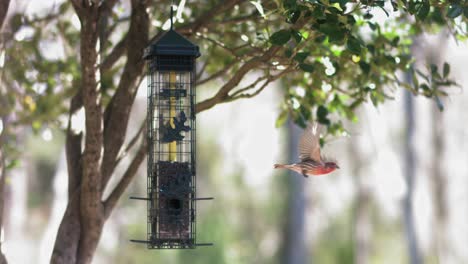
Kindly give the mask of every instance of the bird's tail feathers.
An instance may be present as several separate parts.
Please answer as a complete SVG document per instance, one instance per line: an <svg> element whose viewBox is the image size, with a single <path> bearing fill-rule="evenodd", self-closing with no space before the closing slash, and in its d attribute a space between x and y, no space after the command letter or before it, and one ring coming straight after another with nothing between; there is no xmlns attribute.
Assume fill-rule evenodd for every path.
<svg viewBox="0 0 468 264"><path fill-rule="evenodd" d="M274 164L274 168L276 169L280 168L278 169L285 168L289 168L290 166L291 165L281 164Z"/></svg>

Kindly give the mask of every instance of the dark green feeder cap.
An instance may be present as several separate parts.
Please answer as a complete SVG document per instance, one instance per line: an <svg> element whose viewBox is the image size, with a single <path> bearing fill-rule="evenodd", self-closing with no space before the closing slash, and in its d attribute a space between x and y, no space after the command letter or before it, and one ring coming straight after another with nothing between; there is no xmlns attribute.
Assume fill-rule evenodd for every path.
<svg viewBox="0 0 468 264"><path fill-rule="evenodd" d="M188 56L196 58L200 56L199 47L172 29L165 33L157 40L146 48L143 58L146 60L148 60L156 56Z"/></svg>

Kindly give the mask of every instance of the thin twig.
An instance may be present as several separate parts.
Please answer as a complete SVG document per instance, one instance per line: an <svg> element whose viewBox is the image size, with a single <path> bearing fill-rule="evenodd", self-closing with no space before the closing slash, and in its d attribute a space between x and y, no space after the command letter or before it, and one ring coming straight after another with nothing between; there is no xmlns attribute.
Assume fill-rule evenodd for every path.
<svg viewBox="0 0 468 264"><path fill-rule="evenodd" d="M111 69L116 62L125 54L127 46L126 43L128 34L126 34L114 47L114 49L107 55L103 61L100 66L102 72L105 72Z"/></svg>
<svg viewBox="0 0 468 264"><path fill-rule="evenodd" d="M107 199L104 202L104 210L105 216L107 219L110 215L113 209L124 192L136 174L138 170L146 155L146 146L147 142L145 137L142 137L143 141L141 145L133 159L127 169L118 183Z"/></svg>
<svg viewBox="0 0 468 264"><path fill-rule="evenodd" d="M231 63L227 65L222 69L206 78L201 80L197 82L197 85L201 85L211 81L220 77L223 75L236 64L237 64L237 61L235 60L231 62Z"/></svg>
<svg viewBox="0 0 468 264"><path fill-rule="evenodd" d="M220 24L224 25L236 23L236 24L254 19L254 18L258 18L261 19L261 17L257 14L252 14L250 15L240 16L227 19L224 19L220 21L214 21L207 24L209 26L220 25Z"/></svg>
<svg viewBox="0 0 468 264"><path fill-rule="evenodd" d="M267 78L266 79L264 83L254 92L249 94L245 93L239 93L239 91L246 91L256 86L256 83L258 84L260 79L259 78L256 82L242 89L236 92L236 94L229 97L225 102L229 102L243 98L251 98L257 95L261 92L266 88L268 84L275 81L284 75L291 72L296 71L291 67L287 68L280 73L276 75L272 75ZM253 84L253 87L249 87L252 86Z"/></svg>
<svg viewBox="0 0 468 264"><path fill-rule="evenodd" d="M127 145L122 153L117 158L115 166L117 166L122 159L127 156L131 149L136 143L145 129L144 130L147 121L145 120L147 119L145 116L145 118L140 126L139 130L137 132Z"/></svg>
<svg viewBox="0 0 468 264"><path fill-rule="evenodd" d="M201 39L206 40L223 49L230 53L230 54L236 58L240 57L238 56L240 55L236 54L234 50L228 47L223 43L217 40L211 38L203 34L199 34L201 35L196 35Z"/></svg>
<svg viewBox="0 0 468 264"><path fill-rule="evenodd" d="M236 91L232 94L229 96L232 98L234 98L240 94L241 94L251 89L256 87L258 83L259 83L264 80L267 80L269 76L263 76L257 79L257 80L253 82L249 85Z"/></svg>

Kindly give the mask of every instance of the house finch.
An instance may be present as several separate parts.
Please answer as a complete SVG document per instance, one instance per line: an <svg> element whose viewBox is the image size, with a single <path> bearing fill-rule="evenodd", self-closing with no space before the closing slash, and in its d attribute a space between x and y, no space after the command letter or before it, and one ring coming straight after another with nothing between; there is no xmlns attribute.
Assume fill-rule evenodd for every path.
<svg viewBox="0 0 468 264"><path fill-rule="evenodd" d="M319 135L319 128L316 122L313 124L309 124L307 128L302 135L299 142L299 146L298 146L300 162L288 165L286 164L275 164L274 167L275 169L279 168L283 168L291 170L303 175L305 177L316 175L321 175L329 173L339 168L335 161L321 156L320 150Z"/></svg>

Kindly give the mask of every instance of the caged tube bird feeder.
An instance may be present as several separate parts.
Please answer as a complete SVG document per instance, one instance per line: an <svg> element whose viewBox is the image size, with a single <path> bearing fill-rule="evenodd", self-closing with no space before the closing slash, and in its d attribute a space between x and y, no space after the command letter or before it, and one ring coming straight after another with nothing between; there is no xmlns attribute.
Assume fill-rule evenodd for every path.
<svg viewBox="0 0 468 264"><path fill-rule="evenodd" d="M211 200L212 198L196 198L196 162L195 73L195 60L200 56L199 47L175 31L172 25L172 7L171 10L171 29L146 48L144 58L147 62L148 73L147 77L148 87L147 129L148 147L147 170L147 198L130 197L133 199L146 200L148 209L147 240L130 240L133 242L146 243L150 249L178 248L180 249L211 245L211 243L196 243L196 200Z"/></svg>

